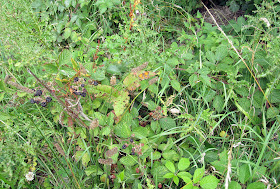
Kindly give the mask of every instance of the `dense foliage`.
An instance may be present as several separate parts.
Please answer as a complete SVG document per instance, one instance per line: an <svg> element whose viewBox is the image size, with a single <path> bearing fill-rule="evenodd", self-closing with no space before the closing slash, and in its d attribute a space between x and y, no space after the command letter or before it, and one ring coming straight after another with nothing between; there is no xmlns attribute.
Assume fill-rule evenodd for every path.
<svg viewBox="0 0 280 189"><path fill-rule="evenodd" d="M5 0L0 3L3 10L0 14L1 43L0 118L0 183L3 188L97 188L203 188L207 189L222 188L279 188L280 173L279 134L280 77L279 54L280 47L279 32L279 20L280 4L277 0L264 2L243 0L229 1L225 3L233 13L240 10L247 14L229 21L227 25L213 25L205 21L205 13L208 9L196 1L104 0L17 0L13 1ZM213 1L219 5L224 5L218 1Z"/></svg>

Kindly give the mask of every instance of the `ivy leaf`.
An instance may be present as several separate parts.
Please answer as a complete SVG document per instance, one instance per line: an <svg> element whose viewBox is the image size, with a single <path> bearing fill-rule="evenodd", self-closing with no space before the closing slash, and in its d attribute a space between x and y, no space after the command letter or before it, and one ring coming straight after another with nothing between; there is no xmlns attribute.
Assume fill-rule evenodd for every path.
<svg viewBox="0 0 280 189"><path fill-rule="evenodd" d="M215 176L211 175L209 175L203 178L202 179L200 182L200 186L204 189L216 189L219 182L219 178L218 180Z"/></svg>
<svg viewBox="0 0 280 189"><path fill-rule="evenodd" d="M190 162L188 158L181 158L178 164L178 168L180 171L184 170L188 168L190 164Z"/></svg>
<svg viewBox="0 0 280 189"><path fill-rule="evenodd" d="M168 169L169 170L173 173L175 173L175 167L173 163L169 161L167 161L165 165Z"/></svg>
<svg viewBox="0 0 280 189"><path fill-rule="evenodd" d="M199 168L195 170L193 177L193 181L194 183L198 183L200 181L204 174L204 168Z"/></svg>

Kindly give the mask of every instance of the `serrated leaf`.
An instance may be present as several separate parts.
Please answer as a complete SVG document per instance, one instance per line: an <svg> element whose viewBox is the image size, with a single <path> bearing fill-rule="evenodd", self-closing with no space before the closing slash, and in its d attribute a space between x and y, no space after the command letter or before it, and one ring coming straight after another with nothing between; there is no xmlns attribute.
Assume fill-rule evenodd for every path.
<svg viewBox="0 0 280 189"><path fill-rule="evenodd" d="M178 164L178 168L180 171L184 170L188 168L190 164L190 162L188 158L181 158Z"/></svg>
<svg viewBox="0 0 280 189"><path fill-rule="evenodd" d="M250 183L247 187L246 189L265 189L266 187L264 183L260 182L253 182L255 183Z"/></svg>
<svg viewBox="0 0 280 189"><path fill-rule="evenodd" d="M103 171L99 166L95 165L90 165L92 166L87 167L85 171L86 175L89 176L92 174L102 175L104 172Z"/></svg>
<svg viewBox="0 0 280 189"><path fill-rule="evenodd" d="M221 46L217 47L216 51L215 56L216 61L220 61L222 60L227 56L228 52L227 46L223 45L219 45Z"/></svg>
<svg viewBox="0 0 280 189"><path fill-rule="evenodd" d="M168 160L165 164L165 165L167 168L169 170L173 173L175 173L175 167L173 163L169 161Z"/></svg>
<svg viewBox="0 0 280 189"><path fill-rule="evenodd" d="M131 91L133 91L137 89L139 86L140 88L140 80L135 74L131 73L124 79L123 83L126 88Z"/></svg>
<svg viewBox="0 0 280 189"><path fill-rule="evenodd" d="M151 174L153 175L153 178L157 178L158 182L162 182L164 179L163 175L164 176L167 172L168 174L168 169L164 166L153 166L151 170Z"/></svg>
<svg viewBox="0 0 280 189"><path fill-rule="evenodd" d="M244 164L240 167L239 171L238 176L241 183L244 184L250 179L250 170L248 164Z"/></svg>
<svg viewBox="0 0 280 189"><path fill-rule="evenodd" d="M186 183L182 189L192 189L193 188L193 184L192 180L188 177L184 177L184 178L181 177L184 181Z"/></svg>
<svg viewBox="0 0 280 189"><path fill-rule="evenodd" d="M128 103L129 103L129 99L130 99L128 95L130 94L126 91L122 91L124 92L121 92L119 96L117 98L113 99L113 105L115 113L117 117L121 115L122 115L125 110Z"/></svg>
<svg viewBox="0 0 280 189"><path fill-rule="evenodd" d="M172 118L168 117L164 118L163 118L159 120L160 125L163 130L166 130L171 129L175 127L176 127L176 123Z"/></svg>
<svg viewBox="0 0 280 189"><path fill-rule="evenodd" d="M130 156L125 156L120 159L120 163L126 166L130 166L129 167L133 166L138 163L138 161L136 157Z"/></svg>
<svg viewBox="0 0 280 189"><path fill-rule="evenodd" d="M279 116L279 109L275 107L270 107L267 111L267 118L275 118L278 114Z"/></svg>
<svg viewBox="0 0 280 189"><path fill-rule="evenodd" d="M241 189L241 185L237 182L235 181L231 181L229 184L228 189Z"/></svg>
<svg viewBox="0 0 280 189"><path fill-rule="evenodd" d="M196 74L192 74L189 78L189 82L192 88L193 87L199 82L198 76Z"/></svg>
<svg viewBox="0 0 280 189"><path fill-rule="evenodd" d="M217 95L214 99L213 103L213 107L215 108L217 112L221 112L223 110L224 100L222 96L221 95Z"/></svg>
<svg viewBox="0 0 280 189"><path fill-rule="evenodd" d="M181 87L180 83L176 80L171 80L171 85L174 89L178 91L178 92L181 91Z"/></svg>
<svg viewBox="0 0 280 189"><path fill-rule="evenodd" d="M204 168L197 168L194 173L193 177L193 181L194 183L198 183L200 181L204 174Z"/></svg>
<svg viewBox="0 0 280 189"><path fill-rule="evenodd" d="M153 154L153 156L151 158L154 160L160 159L161 155L161 153L157 151L156 150Z"/></svg>
<svg viewBox="0 0 280 189"><path fill-rule="evenodd" d="M166 63L167 64L172 66L173 67L179 64L179 62L177 58L169 58Z"/></svg>
<svg viewBox="0 0 280 189"><path fill-rule="evenodd" d="M168 151L164 151L162 155L164 159L165 158L167 160L178 161L180 156L173 150L166 150Z"/></svg>
<svg viewBox="0 0 280 189"><path fill-rule="evenodd" d="M64 33L64 38L67 39L70 37L72 30L69 28L65 28Z"/></svg>
<svg viewBox="0 0 280 189"><path fill-rule="evenodd" d="M189 172L180 172L176 175L181 178L187 183L189 179L190 181L192 177L192 176Z"/></svg>
<svg viewBox="0 0 280 189"><path fill-rule="evenodd" d="M211 175L209 175L203 178L202 179L200 182L200 186L204 189L216 189L219 182L219 178L218 180L215 176Z"/></svg>
<svg viewBox="0 0 280 189"><path fill-rule="evenodd" d="M121 121L123 122L118 123L115 127L114 131L117 136L121 138L127 138L131 136L131 129L129 124L125 122Z"/></svg>

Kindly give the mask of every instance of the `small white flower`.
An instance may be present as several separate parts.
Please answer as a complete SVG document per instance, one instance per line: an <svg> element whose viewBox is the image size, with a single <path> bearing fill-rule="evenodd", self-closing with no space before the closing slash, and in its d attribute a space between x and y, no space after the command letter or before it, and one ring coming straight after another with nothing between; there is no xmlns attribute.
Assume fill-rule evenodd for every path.
<svg viewBox="0 0 280 189"><path fill-rule="evenodd" d="M180 112L180 110L175 108L173 108L169 110L172 114L179 114Z"/></svg>
<svg viewBox="0 0 280 189"><path fill-rule="evenodd" d="M269 22L267 18L262 17L261 19L260 17L260 20L265 22L268 28L269 27L270 27L271 24Z"/></svg>
<svg viewBox="0 0 280 189"><path fill-rule="evenodd" d="M34 173L32 172L28 172L25 176L27 180L28 181L32 181L34 178Z"/></svg>
<svg viewBox="0 0 280 189"><path fill-rule="evenodd" d="M241 145L245 145L240 142L236 143L238 144L233 144L233 148L235 148Z"/></svg>

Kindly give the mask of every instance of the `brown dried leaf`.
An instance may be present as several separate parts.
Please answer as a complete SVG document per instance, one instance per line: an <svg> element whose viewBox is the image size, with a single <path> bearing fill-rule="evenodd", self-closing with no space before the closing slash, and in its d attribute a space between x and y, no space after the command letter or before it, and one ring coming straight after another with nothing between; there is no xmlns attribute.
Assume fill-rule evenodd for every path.
<svg viewBox="0 0 280 189"><path fill-rule="evenodd" d="M54 145L57 150L61 155L65 157L65 155L64 151L58 143L55 143Z"/></svg>
<svg viewBox="0 0 280 189"><path fill-rule="evenodd" d="M111 149L107 151L106 151L105 155L108 157L111 157L118 152L118 148L116 147L112 149Z"/></svg>
<svg viewBox="0 0 280 189"><path fill-rule="evenodd" d="M154 78L149 81L149 85L151 85L157 82L159 78L157 77Z"/></svg>
<svg viewBox="0 0 280 189"><path fill-rule="evenodd" d="M135 73L142 70L147 67L148 63L149 62L146 62L141 65L137 67L132 69L131 72Z"/></svg>
<svg viewBox="0 0 280 189"><path fill-rule="evenodd" d="M100 164L104 164L108 165L113 164L113 159L111 158L107 158L109 159L98 159L98 161Z"/></svg>
<svg viewBox="0 0 280 189"><path fill-rule="evenodd" d="M99 120L97 118L93 120L90 125L90 129L94 129L99 126Z"/></svg>
<svg viewBox="0 0 280 189"><path fill-rule="evenodd" d="M112 86L116 85L116 77L114 76L113 75L110 79L110 85Z"/></svg>

